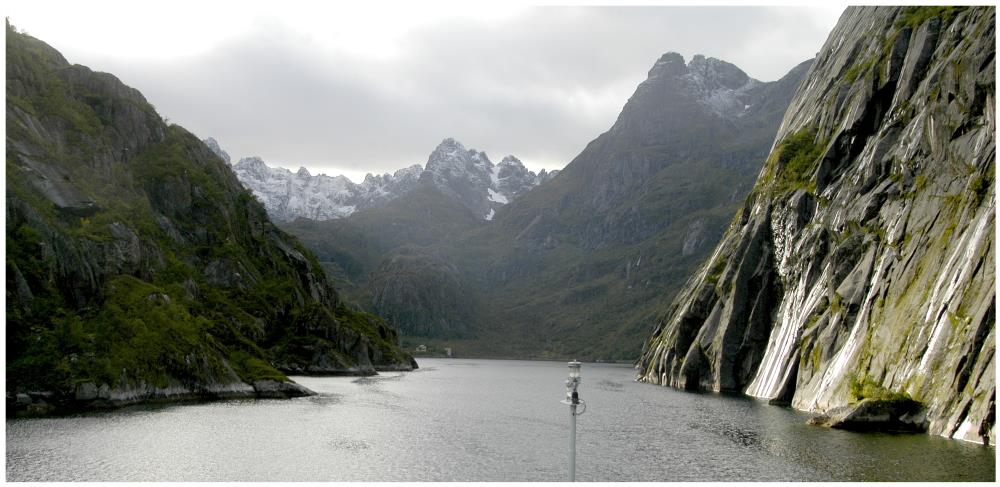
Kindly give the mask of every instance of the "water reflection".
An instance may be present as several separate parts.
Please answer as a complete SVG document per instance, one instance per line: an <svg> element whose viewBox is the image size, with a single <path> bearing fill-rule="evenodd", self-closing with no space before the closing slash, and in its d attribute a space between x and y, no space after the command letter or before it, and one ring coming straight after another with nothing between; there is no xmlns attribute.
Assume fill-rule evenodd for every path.
<svg viewBox="0 0 1000 487"><path fill-rule="evenodd" d="M63 418L13 420L7 422L7 480L140 480L485 481L562 481L566 477L568 410L560 402L564 393L565 365L553 362L424 359L418 371L371 377L296 378L320 396L290 400L231 401L143 407ZM995 449L927 436L862 434L806 426L807 415L742 397L687 393L633 382L631 367L586 363L580 392L589 407L578 423L578 479L596 481L809 480L994 480Z"/></svg>

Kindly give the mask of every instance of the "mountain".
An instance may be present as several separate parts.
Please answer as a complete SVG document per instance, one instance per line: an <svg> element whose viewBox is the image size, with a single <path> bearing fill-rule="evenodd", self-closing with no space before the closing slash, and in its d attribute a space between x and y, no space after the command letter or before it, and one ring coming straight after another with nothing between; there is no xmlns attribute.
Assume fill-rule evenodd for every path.
<svg viewBox="0 0 1000 487"><path fill-rule="evenodd" d="M783 114L810 62L802 63L777 82L757 82L731 63L699 55L686 62L678 53L663 54L625 106L613 127L593 141L552 180L524 192L502 192L517 195L508 205L488 207L496 213L489 223L481 219L489 201L481 196L489 181L485 156L446 140L431 156L419 197L398 199L386 207L363 210L341 220L317 223L300 220L281 224L313 250L351 302L392 319L405 335L429 344L440 339L460 354L486 356L634 360L660 313L662 296L673 293L708 254L748 191L769 150ZM512 180L506 175L507 159L497 166L501 182ZM430 278L420 281L421 272L430 272Z"/></svg>
<svg viewBox="0 0 1000 487"><path fill-rule="evenodd" d="M242 158L232 169L243 185L252 192L265 207L272 218L277 221L286 221L301 217L322 220L341 218L349 215L354 212L364 199L364 195L360 187L344 176L331 177L324 175L312 176L304 167L293 173L289 169L268 167L259 157Z"/></svg>
<svg viewBox="0 0 1000 487"><path fill-rule="evenodd" d="M272 224L263 207L241 185L228 164L184 128L166 124L141 94L109 74L70 64L50 46L14 29L7 23L6 241L7 409L10 414L22 411L39 413L121 405L148 400L236 397L285 397L313 393L289 380L285 374L374 374L376 370L407 370L416 366L411 357L399 349L397 332L384 319L345 307L312 254Z"/></svg>
<svg viewBox="0 0 1000 487"><path fill-rule="evenodd" d="M513 156L507 156L498 164L494 165L485 153L471 149L467 150L455 140L448 138L443 141L431 154L421 176L445 195L456 200L475 214L487 220L491 220L498 209L533 188L555 176L560 171L545 172L544 168L538 176L524 167L520 160Z"/></svg>
<svg viewBox="0 0 1000 487"><path fill-rule="evenodd" d="M466 272L491 299L492 309L481 316L487 350L505 355L622 360L635 358L661 310L660 299L675 292L711 249L747 192L769 149L785 108L810 63L805 61L776 82L755 81L733 64L699 55L686 62L679 54L670 52L659 57L609 130L592 141L557 177L498 211L493 224L472 233L464 247L488 249L488 254L471 257Z"/></svg>
<svg viewBox="0 0 1000 487"><path fill-rule="evenodd" d="M209 137L203 141L207 147L221 159L227 163L227 164L231 164L231 159L228 153L220 147L219 143L213 138Z"/></svg>
<svg viewBox="0 0 1000 487"><path fill-rule="evenodd" d="M875 428L880 416L901 427L969 441L995 444L995 9L991 7L851 7L845 11L791 102L771 152L751 192L717 246L680 293L647 343L638 366L640 381L683 388L739 392L827 415L821 422L845 428Z"/></svg>
<svg viewBox="0 0 1000 487"><path fill-rule="evenodd" d="M437 187L439 191L461 203L482 219L491 220L497 209L532 188L552 178L558 171L535 173L526 169L519 159L508 155L498 164L493 164L484 152L468 149L453 139L447 138L431 153L425 166L415 165L401 169L392 174L374 175L368 174L362 183L356 184L343 176L311 175L304 167L295 172L282 168L273 168L257 157L243 158L232 167L242 183L255 194L267 209L272 218L278 221L292 221L299 217L321 221L344 218L361 209L381 207L418 187L420 181L426 181ZM214 139L209 138L203 141L228 163L228 154L220 148Z"/></svg>
<svg viewBox="0 0 1000 487"><path fill-rule="evenodd" d="M675 217L706 204L739 199L745 194L768 149L789 98L808 66L808 62L801 64L776 83L763 83L750 78L737 67L724 61L697 55L686 65L682 55L670 52L660 58L625 106L612 128L590 143L567 167L558 183L509 209L502 224L512 229L524 229L543 212L552 211L553 215L580 245L591 249L636 242L648 238L670 224ZM677 193L677 180L689 171L716 172L730 181L725 188L729 192L720 198L694 192ZM680 197L692 196L694 200L676 201Z"/></svg>
<svg viewBox="0 0 1000 487"><path fill-rule="evenodd" d="M480 297L463 271L458 256L447 243L460 243L471 230L490 224L454 198L443 194L430 178L422 178L413 190L381 207L361 210L343 219L320 221L301 219L281 224L283 229L294 235L313 251L333 281L345 293L345 300L386 317L405 335L458 337L471 335Z"/></svg>

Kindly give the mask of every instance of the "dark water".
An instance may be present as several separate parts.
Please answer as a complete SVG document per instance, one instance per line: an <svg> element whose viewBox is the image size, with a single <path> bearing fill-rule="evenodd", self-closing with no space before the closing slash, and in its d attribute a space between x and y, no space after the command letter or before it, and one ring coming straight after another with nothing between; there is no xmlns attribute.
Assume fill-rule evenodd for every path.
<svg viewBox="0 0 1000 487"><path fill-rule="evenodd" d="M409 480L413 481L482 480L565 481L568 452L568 407L559 403L564 393L565 364L549 362L423 359L420 371L367 378L295 378L321 395L291 400L252 400L137 408L64 418L7 420L6 438L7 480L305 480L326 481ZM995 449L924 435L859 434L807 426L808 415L743 398L688 393L632 382L633 370L626 366L584 364L581 394L589 408L578 420L578 481L808 480L862 480L991 481L995 479Z"/></svg>

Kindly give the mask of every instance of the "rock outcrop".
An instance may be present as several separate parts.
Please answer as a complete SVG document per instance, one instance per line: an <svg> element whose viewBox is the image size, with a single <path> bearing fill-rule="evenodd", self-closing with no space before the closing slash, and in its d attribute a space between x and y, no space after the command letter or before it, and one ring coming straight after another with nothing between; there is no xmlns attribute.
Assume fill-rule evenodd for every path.
<svg viewBox="0 0 1000 487"><path fill-rule="evenodd" d="M810 419L808 423L814 425L840 429L859 431L884 431L902 433L912 433L925 432L927 428L926 409L922 404L909 398L893 399L873 399L869 398L852 405L836 407L819 416Z"/></svg>
<svg viewBox="0 0 1000 487"><path fill-rule="evenodd" d="M851 7L843 14L792 100L760 177L716 249L689 281L649 340L637 365L640 380L679 388L736 391L816 412L829 412L865 399L857 391L876 390L909 397L925 406L929 433L970 441L995 443L995 9L991 7Z"/></svg>
<svg viewBox="0 0 1000 487"><path fill-rule="evenodd" d="M314 257L292 237L276 228L258 203L215 152L179 126L166 124L139 92L107 74L70 64L51 47L7 25L6 314L8 412L46 412L122 405L141 401L231 397L284 397L311 393L284 376L302 366L337 364L323 371L370 374L381 368L413 368L412 358L398 348L396 331L380 318L348 309L340 301ZM309 348L321 351L304 356L297 351Z"/></svg>

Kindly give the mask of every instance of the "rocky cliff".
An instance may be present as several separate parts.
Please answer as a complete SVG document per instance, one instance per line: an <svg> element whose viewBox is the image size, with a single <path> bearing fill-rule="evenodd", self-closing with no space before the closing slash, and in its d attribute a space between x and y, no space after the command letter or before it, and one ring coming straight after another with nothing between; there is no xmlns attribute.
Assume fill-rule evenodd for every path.
<svg viewBox="0 0 1000 487"><path fill-rule="evenodd" d="M51 47L7 25L6 242L7 395L9 412L112 406L153 399L302 395L311 393L288 380L284 373L330 373L373 374L378 369L409 369L413 360L396 346L397 334L383 319L344 308L312 254L270 222L263 207L242 187L228 165L199 140L179 126L166 124L142 95L113 76L69 63Z"/></svg>
<svg viewBox="0 0 1000 487"><path fill-rule="evenodd" d="M683 388L741 392L808 411L826 412L876 399L915 401L922 407L917 421L934 434L971 441L995 443L995 10L991 7L851 7L843 14L793 98L759 178L722 240L677 298L651 337L637 366L641 381Z"/></svg>
<svg viewBox="0 0 1000 487"><path fill-rule="evenodd" d="M494 164L484 152L466 148L454 139L447 138L432 152L424 166L416 164L396 171L392 174L374 175L368 174L362 183L356 184L344 176L311 175L304 167L295 172L279 167L271 167L258 157L243 158L232 167L239 179L264 205L271 217L277 221L293 221L299 217L320 221L344 218L359 210L384 207L390 202L404 196L424 184L429 184L467 208L481 219L490 220L498 209L527 191L554 177L559 171L541 171L538 175L527 169L515 156L506 156L499 164ZM214 139L208 138L203 141L218 155L228 162L229 156Z"/></svg>

